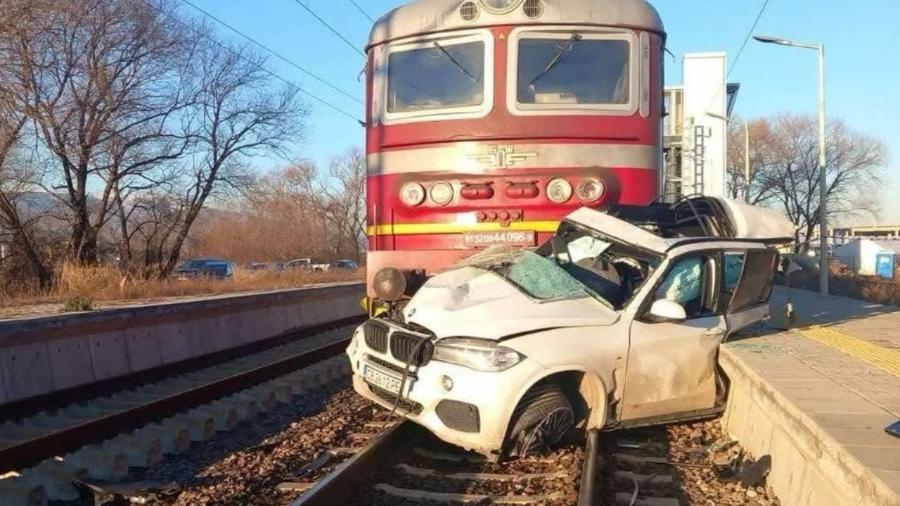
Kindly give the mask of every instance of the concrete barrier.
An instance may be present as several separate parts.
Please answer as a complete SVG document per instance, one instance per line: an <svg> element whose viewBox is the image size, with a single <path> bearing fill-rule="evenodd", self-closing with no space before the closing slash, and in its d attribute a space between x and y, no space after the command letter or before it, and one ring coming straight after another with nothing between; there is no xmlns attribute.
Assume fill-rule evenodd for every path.
<svg viewBox="0 0 900 506"><path fill-rule="evenodd" d="M770 455L772 459L772 469L767 481L785 506L849 505L898 506L900 499L890 488L812 418L765 379L727 345L720 349L719 362L730 381L728 407L722 419L723 428L755 457ZM771 367L781 367L780 362Z"/></svg>
<svg viewBox="0 0 900 506"><path fill-rule="evenodd" d="M176 363L273 337L288 331L363 314L358 301L364 294L364 284L355 282L314 287L249 294L219 296L102 310L92 312L27 318L0 322L0 404L26 399Z"/></svg>

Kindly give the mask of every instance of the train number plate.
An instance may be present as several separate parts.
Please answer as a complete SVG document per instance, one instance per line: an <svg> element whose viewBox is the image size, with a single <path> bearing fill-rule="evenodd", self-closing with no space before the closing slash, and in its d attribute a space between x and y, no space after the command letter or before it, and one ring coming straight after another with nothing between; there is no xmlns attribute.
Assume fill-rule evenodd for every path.
<svg viewBox="0 0 900 506"><path fill-rule="evenodd" d="M464 234L464 244L468 247L487 247L500 245L521 246L533 246L535 242L535 231L491 231L489 232L468 232Z"/></svg>
<svg viewBox="0 0 900 506"><path fill-rule="evenodd" d="M364 365L363 370L363 377L365 381L373 385L389 392L395 395L399 394L401 385L401 379L385 373L368 365Z"/></svg>

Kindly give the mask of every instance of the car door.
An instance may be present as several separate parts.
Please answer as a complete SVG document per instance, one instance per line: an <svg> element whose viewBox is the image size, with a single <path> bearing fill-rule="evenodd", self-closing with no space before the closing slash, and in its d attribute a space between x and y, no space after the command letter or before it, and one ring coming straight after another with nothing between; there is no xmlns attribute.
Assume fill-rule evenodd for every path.
<svg viewBox="0 0 900 506"><path fill-rule="evenodd" d="M718 251L689 254L669 261L664 273L641 305L631 325L629 349L619 418L623 423L712 409L716 403L716 367L718 348L727 330L721 298L722 275L721 264L722 258ZM665 298L684 307L687 318L683 321L654 321L648 313L654 301Z"/></svg>
<svg viewBox="0 0 900 506"><path fill-rule="evenodd" d="M748 250L744 253L725 252L725 267L726 289L724 293L731 296L722 298L728 301L726 315L727 332L726 338L750 325L764 320L769 314L769 302L779 259L778 251L771 249ZM729 275L729 255L743 254L739 277L735 287L730 294L727 288Z"/></svg>

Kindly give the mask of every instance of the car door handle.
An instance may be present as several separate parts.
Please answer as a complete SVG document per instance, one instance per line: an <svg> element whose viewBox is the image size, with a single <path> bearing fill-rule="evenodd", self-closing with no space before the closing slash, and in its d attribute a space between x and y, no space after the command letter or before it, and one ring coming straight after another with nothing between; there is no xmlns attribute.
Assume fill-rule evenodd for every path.
<svg viewBox="0 0 900 506"><path fill-rule="evenodd" d="M715 338L719 338L724 337L725 333L725 330L721 329L708 329L704 331L703 335L706 337Z"/></svg>

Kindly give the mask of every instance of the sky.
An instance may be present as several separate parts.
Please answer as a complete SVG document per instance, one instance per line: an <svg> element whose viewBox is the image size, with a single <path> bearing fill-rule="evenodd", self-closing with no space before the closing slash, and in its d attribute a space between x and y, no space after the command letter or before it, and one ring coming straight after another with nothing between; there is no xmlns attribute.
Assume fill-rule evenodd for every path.
<svg viewBox="0 0 900 506"><path fill-rule="evenodd" d="M900 223L900 200L892 196L900 187L900 101L896 91L900 81L900 34L895 21L900 18L900 0L771 0L755 32L826 45L827 108L829 117L844 119L852 128L883 140L889 147L889 160L885 172L887 183L882 188L882 222ZM298 4L299 0L188 0L295 63L357 97L363 98L363 85L359 76L365 62L362 56ZM817 105L817 57L814 51L763 44L750 40L728 79L743 85L734 113L746 119L783 112L815 114ZM727 51L730 66L765 0L651 0L663 19L668 33L668 47L677 58L667 58L667 84L678 84L681 79L681 56L686 52ZM364 131L354 120L307 97L310 112L306 141L294 150L297 156L325 165L329 159L350 147L363 145ZM302 0L305 4L357 48L364 47L372 22L348 0ZM277 74L352 115L362 118L362 105L320 83L289 64L273 58L269 61ZM373 19L406 2L399 0L355 0ZM184 13L202 18L202 14L183 3ZM222 27L222 35L238 38ZM864 224L875 220L856 220Z"/></svg>

